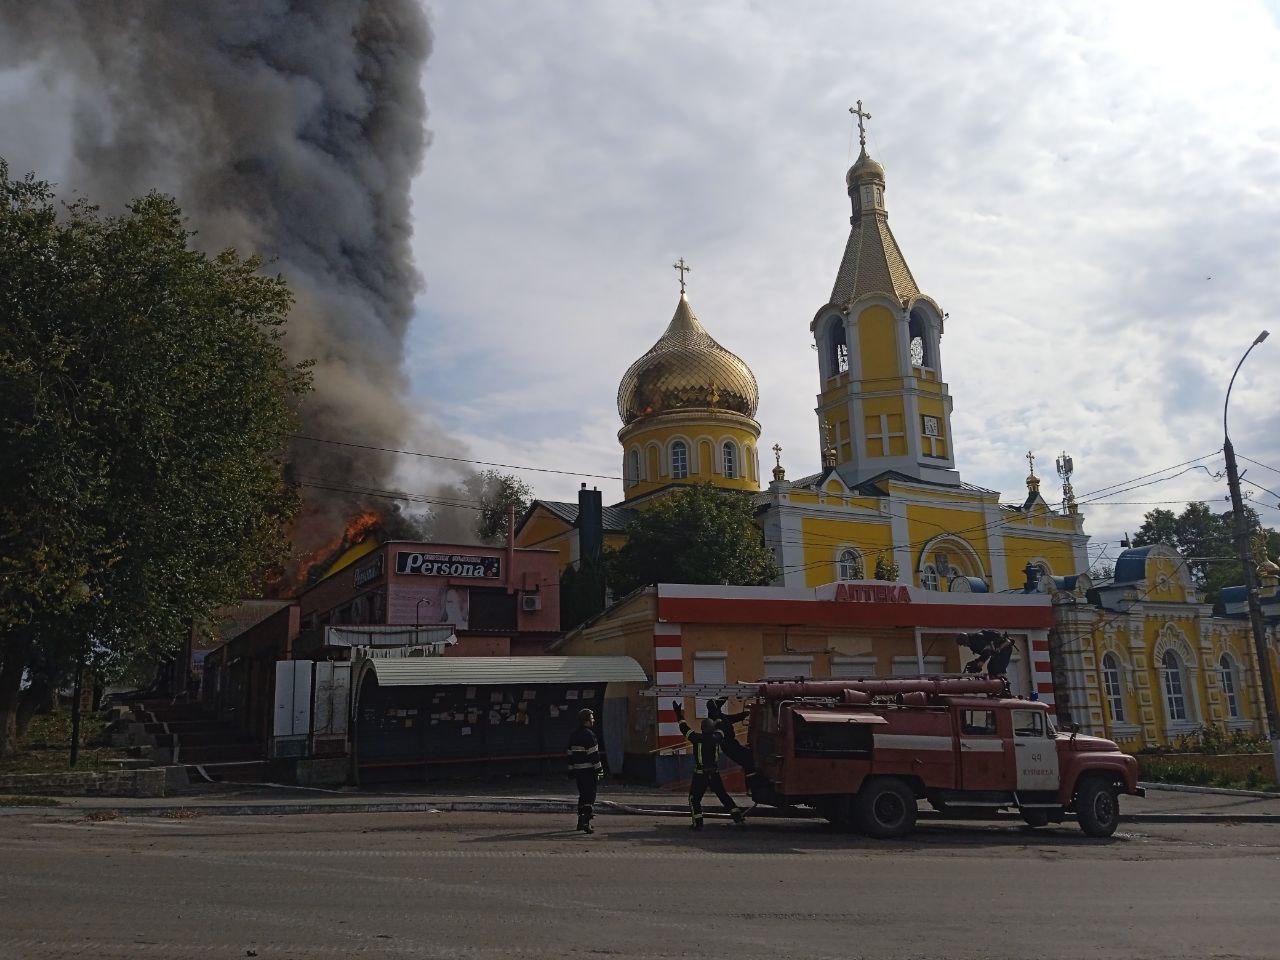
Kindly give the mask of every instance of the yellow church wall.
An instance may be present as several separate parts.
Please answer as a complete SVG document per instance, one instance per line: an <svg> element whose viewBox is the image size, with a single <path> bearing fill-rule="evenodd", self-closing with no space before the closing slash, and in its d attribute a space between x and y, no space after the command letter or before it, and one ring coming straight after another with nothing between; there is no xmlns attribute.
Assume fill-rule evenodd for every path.
<svg viewBox="0 0 1280 960"><path fill-rule="evenodd" d="M883 442L880 438L881 432L881 416L885 416L889 433L899 435L890 437L888 447L890 456L905 456L907 452L904 405L904 398L899 395L882 397L868 397L863 400L862 405L864 424L864 435L866 439L865 454L869 457L881 457L885 455Z"/></svg>
<svg viewBox="0 0 1280 960"><path fill-rule="evenodd" d="M919 488L905 485L888 479L882 485L890 495L908 501L914 498L919 499L925 497L931 502L946 504L981 506L991 495L983 495L977 491L960 489L951 490L934 487L928 488L927 494L921 492Z"/></svg>
<svg viewBox="0 0 1280 960"><path fill-rule="evenodd" d="M864 310L859 316L857 321L859 354L863 381L894 378L899 376L896 336L896 320L889 309L880 305L874 305Z"/></svg>
<svg viewBox="0 0 1280 960"><path fill-rule="evenodd" d="M912 374L916 382L916 386L922 393L942 396L945 392L943 384L938 379L935 371L913 366Z"/></svg>
<svg viewBox="0 0 1280 960"><path fill-rule="evenodd" d="M900 571L904 577L909 576L912 582L919 586L918 568L921 551L927 542L943 534L949 534L969 545L981 560L984 570L965 572L970 575L990 577L992 560L984 514L979 510L965 510L939 504L908 503L905 510L908 523L908 541L912 546L912 571ZM952 557L952 561L963 568L970 562L968 557Z"/></svg>
<svg viewBox="0 0 1280 960"><path fill-rule="evenodd" d="M889 521L876 517L861 521L834 517L804 517L801 521L801 535L804 542L803 557L805 586L818 586L837 580L837 557L841 547L852 547L858 551L862 559L864 579L874 574L876 556L882 552L892 560L892 533Z"/></svg>
<svg viewBox="0 0 1280 960"><path fill-rule="evenodd" d="M753 477L755 452L759 432L734 423L683 420L672 423L655 423L646 428L625 430L620 438L623 449L624 478L627 474L628 451L638 449L644 452L645 471L643 479L636 482L624 482L624 496L630 500L672 483L710 483L719 487L755 492L759 490L759 477ZM669 469L669 458L661 456L675 440L684 440L688 451L688 477L672 478ZM726 440L734 440L738 450L737 476L728 479L722 474L719 451Z"/></svg>
<svg viewBox="0 0 1280 960"><path fill-rule="evenodd" d="M994 564L1003 564L1006 575L1006 582L1013 586L1025 582L1025 568L1028 562L1047 561L1053 576L1070 576L1084 571L1077 570L1071 543L1067 540L1053 540L1020 536L1005 529L1002 533L1004 556L992 558Z"/></svg>
<svg viewBox="0 0 1280 960"><path fill-rule="evenodd" d="M945 459L948 455L949 438L946 432L947 418L945 412L945 405L940 397L920 396L917 400L917 407L921 418L915 425L915 429L921 440L922 448L927 455L930 451L928 439L933 439L935 444L933 456ZM935 438L926 438L923 429L923 416L931 416L937 419L939 431L939 436Z"/></svg>

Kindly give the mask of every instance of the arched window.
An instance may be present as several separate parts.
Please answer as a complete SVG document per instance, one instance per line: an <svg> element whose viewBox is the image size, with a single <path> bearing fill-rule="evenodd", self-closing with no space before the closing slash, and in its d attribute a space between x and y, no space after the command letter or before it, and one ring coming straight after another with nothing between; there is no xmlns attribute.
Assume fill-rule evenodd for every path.
<svg viewBox="0 0 1280 960"><path fill-rule="evenodd" d="M684 441L678 440L673 442L670 449L671 465L671 476L676 479L688 478L688 450Z"/></svg>
<svg viewBox="0 0 1280 960"><path fill-rule="evenodd" d="M1220 659L1221 682L1229 718L1234 719L1239 719L1240 715L1239 703L1237 693L1237 687L1235 666L1230 656L1224 654Z"/></svg>
<svg viewBox="0 0 1280 960"><path fill-rule="evenodd" d="M628 479L631 484L639 482L640 478L640 455L638 449L634 448L629 452L628 461Z"/></svg>
<svg viewBox="0 0 1280 960"><path fill-rule="evenodd" d="M837 576L839 580L858 580L863 578L862 564L858 552L851 548L844 548L838 553L837 568Z"/></svg>
<svg viewBox="0 0 1280 960"><path fill-rule="evenodd" d="M1161 662L1162 682L1169 719L1174 722L1184 722L1188 719L1183 668L1179 659L1173 651L1167 650L1163 655Z"/></svg>
<svg viewBox="0 0 1280 960"><path fill-rule="evenodd" d="M932 350L929 344L928 329L923 317L914 311L909 319L910 357L912 366L934 368L936 365Z"/></svg>
<svg viewBox="0 0 1280 960"><path fill-rule="evenodd" d="M846 372L849 368L848 350L844 323L841 318L836 318L831 325L828 338L829 359L831 374L833 376Z"/></svg>
<svg viewBox="0 0 1280 960"><path fill-rule="evenodd" d="M921 570L921 585L923 589L935 591L939 589L939 580L937 568L931 564L927 564Z"/></svg>
<svg viewBox="0 0 1280 960"><path fill-rule="evenodd" d="M736 444L732 441L726 441L723 445L723 475L728 479L733 479L739 477L739 470Z"/></svg>
<svg viewBox="0 0 1280 960"><path fill-rule="evenodd" d="M1114 653L1108 653L1103 656L1102 665L1103 680L1105 696L1110 707L1113 722L1121 723L1125 721L1124 701L1121 684L1119 661Z"/></svg>

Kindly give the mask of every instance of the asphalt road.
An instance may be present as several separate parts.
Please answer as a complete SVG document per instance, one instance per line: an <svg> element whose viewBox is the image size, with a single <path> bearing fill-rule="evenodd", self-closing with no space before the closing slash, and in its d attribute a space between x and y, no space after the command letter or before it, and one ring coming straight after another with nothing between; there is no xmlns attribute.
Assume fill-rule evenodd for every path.
<svg viewBox="0 0 1280 960"><path fill-rule="evenodd" d="M1089 841L1073 827L1031 831L1018 826L927 823L910 841L882 842L835 834L813 821L755 820L745 832L719 821L695 835L677 818L600 816L596 836L565 831L571 822L543 814L383 814L239 817L131 818L93 822L78 816L0 817L0 958L363 957L469 958L480 960L715 957L745 960L796 958L1272 958L1280 955L1280 828L1266 824L1133 827L1110 841Z"/></svg>

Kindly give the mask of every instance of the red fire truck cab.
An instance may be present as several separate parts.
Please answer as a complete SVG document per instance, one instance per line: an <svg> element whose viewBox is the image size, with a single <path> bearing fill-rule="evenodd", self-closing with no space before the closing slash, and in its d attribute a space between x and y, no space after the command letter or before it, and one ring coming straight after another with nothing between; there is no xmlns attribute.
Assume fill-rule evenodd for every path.
<svg viewBox="0 0 1280 960"><path fill-rule="evenodd" d="M750 740L758 773L749 779L754 802L779 807L809 807L839 827L854 827L875 838L900 837L912 832L919 800L926 800L937 811L972 816L1014 809L1033 827L1061 821L1072 812L1086 835L1103 838L1115 832L1119 817L1118 794L1144 795L1137 783L1137 762L1108 740L1057 731L1044 703L1008 697L1002 679L946 679L803 681L762 684L750 713Z"/></svg>

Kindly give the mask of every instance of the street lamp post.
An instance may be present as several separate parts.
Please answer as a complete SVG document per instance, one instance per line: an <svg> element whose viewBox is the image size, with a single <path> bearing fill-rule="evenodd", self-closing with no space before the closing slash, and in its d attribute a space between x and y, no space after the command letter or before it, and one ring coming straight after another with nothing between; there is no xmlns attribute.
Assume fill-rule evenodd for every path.
<svg viewBox="0 0 1280 960"><path fill-rule="evenodd" d="M1263 330L1256 338L1237 364L1228 387L1223 411L1224 443L1223 449L1232 505L1234 539L1243 569L1247 605L1258 665L1265 707L1267 734L1271 743L1276 780L1280 781L1280 729L1277 723L1277 706L1266 645L1255 563L1249 551L1249 534L1234 451L1227 427L1227 407L1235 378L1252 349L1268 337L1269 331Z"/></svg>
<svg viewBox="0 0 1280 960"><path fill-rule="evenodd" d="M420 610L421 606L424 602L428 602L432 599L429 595L418 600L415 605L415 630L420 627Z"/></svg>

